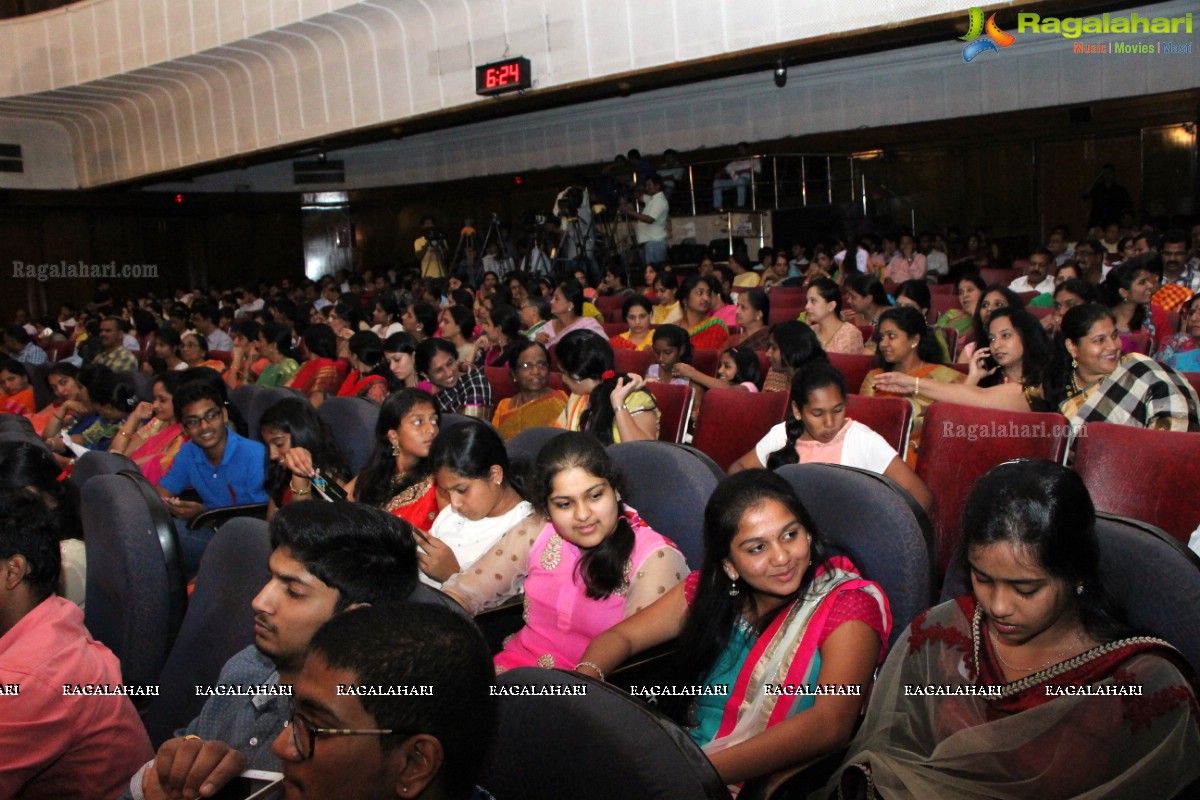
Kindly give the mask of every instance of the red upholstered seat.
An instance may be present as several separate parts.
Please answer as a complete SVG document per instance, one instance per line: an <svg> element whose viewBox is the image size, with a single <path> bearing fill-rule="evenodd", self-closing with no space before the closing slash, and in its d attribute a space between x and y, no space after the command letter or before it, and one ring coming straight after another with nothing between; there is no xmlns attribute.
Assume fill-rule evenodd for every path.
<svg viewBox="0 0 1200 800"><path fill-rule="evenodd" d="M987 285L999 284L1004 286L1008 286L1012 282L1022 275L1022 270L1018 269L983 268L979 271L982 278Z"/></svg>
<svg viewBox="0 0 1200 800"><path fill-rule="evenodd" d="M1130 337L1132 341L1133 351L1139 353L1146 355L1150 355L1151 341L1149 331L1144 329L1130 332Z"/></svg>
<svg viewBox="0 0 1200 800"><path fill-rule="evenodd" d="M787 303L779 303L778 306L772 296L768 324L773 325L787 321L796 320L801 313L805 311L805 306L803 302L797 304Z"/></svg>
<svg viewBox="0 0 1200 800"><path fill-rule="evenodd" d="M623 322L606 322L602 324L606 335L610 338L625 332L628 330L628 326Z"/></svg>
<svg viewBox="0 0 1200 800"><path fill-rule="evenodd" d="M51 341L45 349L51 361L56 362L74 355L75 349L75 343L73 340Z"/></svg>
<svg viewBox="0 0 1200 800"><path fill-rule="evenodd" d="M856 325L856 326L863 338L864 343L870 342L874 337L876 330L875 325Z"/></svg>
<svg viewBox="0 0 1200 800"><path fill-rule="evenodd" d="M570 391L566 386L563 381L561 373L552 371L548 375L547 383L550 388L560 390L570 395Z"/></svg>
<svg viewBox="0 0 1200 800"><path fill-rule="evenodd" d="M210 350L208 353L208 358L212 360L216 360L220 361L224 364L229 365L232 363L232 352L228 351ZM344 375L340 376L344 379Z"/></svg>
<svg viewBox="0 0 1200 800"><path fill-rule="evenodd" d="M849 394L846 399L846 416L866 425L879 434L899 453L905 453L913 418L913 406L908 400L894 397L878 397Z"/></svg>
<svg viewBox="0 0 1200 800"><path fill-rule="evenodd" d="M611 309L621 309L626 299L625 297L606 295L599 295L593 301L594 304L601 313L604 313Z"/></svg>
<svg viewBox="0 0 1200 800"><path fill-rule="evenodd" d="M1070 429L1064 416L1056 413L1022 413L969 407L945 403L935 403L926 410L916 471L933 493L933 504L930 513L938 549L939 575L944 575L949 559L961 537L961 515L967 499L976 480L997 464L1017 458L1063 460Z"/></svg>
<svg viewBox="0 0 1200 800"><path fill-rule="evenodd" d="M702 401L700 418L693 440L693 446L710 456L723 470L727 470L731 464L752 449L771 427L782 421L788 405L789 395L785 392L751 393L729 389L713 389L706 392Z"/></svg>
<svg viewBox="0 0 1200 800"><path fill-rule="evenodd" d="M1200 394L1200 373L1196 372L1184 372L1186 373L1181 373L1191 384Z"/></svg>
<svg viewBox="0 0 1200 800"><path fill-rule="evenodd" d="M614 363L616 371L644 376L649 366L655 362L655 355L652 350L637 351L618 349L614 349Z"/></svg>
<svg viewBox="0 0 1200 800"><path fill-rule="evenodd" d="M775 286L767 293L773 305L778 304L782 306L798 306L803 307L806 301L807 289L803 287L791 286Z"/></svg>
<svg viewBox="0 0 1200 800"><path fill-rule="evenodd" d="M655 400L661 415L658 440L675 443L680 442L691 412L693 390L691 386L664 383L655 381L647 383L646 387Z"/></svg>
<svg viewBox="0 0 1200 800"><path fill-rule="evenodd" d="M935 320L943 314L953 309L962 309L956 295L946 294L933 294L931 297L931 311Z"/></svg>
<svg viewBox="0 0 1200 800"><path fill-rule="evenodd" d="M1097 509L1146 522L1161 528L1185 544L1200 524L1200 506L1197 502L1197 483L1200 478L1200 434L1163 431L1106 423L1088 423L1076 438L1074 468L1084 479Z"/></svg>
<svg viewBox="0 0 1200 800"><path fill-rule="evenodd" d="M952 354L957 353L958 331L952 328L944 327L936 329L941 334L947 345L947 351Z"/></svg>
<svg viewBox="0 0 1200 800"><path fill-rule="evenodd" d="M698 349L693 352L692 366L704 375L715 376L719 361L719 351L713 350L704 350Z"/></svg>
<svg viewBox="0 0 1200 800"><path fill-rule="evenodd" d="M492 389L493 401L497 402L502 399L514 396L517 392L517 387L509 369L505 367L484 366L483 371Z"/></svg>
<svg viewBox="0 0 1200 800"><path fill-rule="evenodd" d="M828 356L830 363L842 373L846 380L847 392L851 394L859 393L864 379L872 368L874 356L868 355L850 355L835 353L830 353Z"/></svg>
<svg viewBox="0 0 1200 800"><path fill-rule="evenodd" d="M940 284L933 284L929 287L932 296L936 298L939 295L949 295L957 297L957 286L953 283L944 283Z"/></svg>

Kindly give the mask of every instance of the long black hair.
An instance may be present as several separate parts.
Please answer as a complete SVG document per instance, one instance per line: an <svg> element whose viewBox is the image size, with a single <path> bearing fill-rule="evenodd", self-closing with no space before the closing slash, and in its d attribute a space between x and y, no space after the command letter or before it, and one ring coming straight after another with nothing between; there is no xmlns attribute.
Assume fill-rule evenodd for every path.
<svg viewBox="0 0 1200 800"><path fill-rule="evenodd" d="M555 479L560 473L577 467L594 476L607 481L619 498L623 483L621 474L601 443L593 435L580 432L567 432L554 438L543 447L537 456L530 485L531 502L545 517L550 515L549 503ZM619 589L625 581L625 566L635 546L635 534L625 515L624 502L617 499L618 516L615 529L603 542L585 553L578 563L576 569L586 588L586 597L595 600L603 600Z"/></svg>
<svg viewBox="0 0 1200 800"><path fill-rule="evenodd" d="M429 457L430 470L434 473L443 468L467 479L487 479L493 466L499 466L503 473L503 483L512 487L519 495L524 496L524 483L520 469L515 469L509 459L504 441L493 427L480 420L469 419L464 423L452 426L440 432L431 447Z"/></svg>
<svg viewBox="0 0 1200 800"><path fill-rule="evenodd" d="M807 403L808 398L813 391L830 386L836 387L840 392L844 400L847 394L845 379L841 371L828 362L813 362L797 370L792 380L788 415L785 421L786 443L782 448L770 454L766 466L773 470L787 464L798 463L799 457L795 444L805 432L804 424L797 410L802 410Z"/></svg>
<svg viewBox="0 0 1200 800"><path fill-rule="evenodd" d="M757 352L747 347L734 346L724 349L720 355L728 354L735 367L735 374L733 382L735 385L748 382L761 389L763 377Z"/></svg>
<svg viewBox="0 0 1200 800"><path fill-rule="evenodd" d="M882 313L879 318L879 332L885 322L892 322L909 337L920 336L916 355L924 362L934 364L942 364L946 358L933 329L928 326L926 315L917 309L907 306L896 306ZM885 369L894 366L885 362L881 348L876 354L874 366Z"/></svg>
<svg viewBox="0 0 1200 800"><path fill-rule="evenodd" d="M988 325L989 331L993 322L998 319L1007 319L1022 341L1023 354L1021 364L1023 385L1028 386L1043 386L1055 360L1054 346L1038 319L1026 310L1005 308L992 312ZM997 370L994 374L985 377L979 385L984 387L996 385L1004 382L1003 370ZM1034 411L1050 410L1039 406ZM990 346L990 335L987 344Z"/></svg>
<svg viewBox="0 0 1200 800"><path fill-rule="evenodd" d="M375 444L364 468L357 477L355 487L355 501L381 507L392 497L407 488L425 479L430 473L428 459L422 459L407 473L397 485L393 485L393 479L396 475L396 459L388 433L397 429L404 417L418 406L429 405L439 417L437 403L433 396L420 389L406 388L389 396L381 406L378 420L375 429Z"/></svg>
<svg viewBox="0 0 1200 800"><path fill-rule="evenodd" d="M781 362L786 369L793 371L812 361L827 361L828 357L821 345L819 339L810 326L797 320L790 320L771 326L769 337L775 343L780 355Z"/></svg>
<svg viewBox="0 0 1200 800"><path fill-rule="evenodd" d="M492 325L500 331L508 340L501 353L492 366L503 367L509 365L514 355L516 349L522 345L520 313L510 305L500 303L493 305L489 315Z"/></svg>
<svg viewBox="0 0 1200 800"><path fill-rule="evenodd" d="M305 398L296 397L282 399L265 410L260 420L260 438L265 439L261 432L265 429L271 428L290 435L290 448L305 448L311 453L314 468L322 472L323 477L339 481L349 480L350 472L346 460L332 430ZM283 504L284 491L293 474L279 462L273 462L269 464L263 488L279 507Z"/></svg>
<svg viewBox="0 0 1200 800"><path fill-rule="evenodd" d="M999 293L1005 297L1009 308L1024 309L1025 305L1021 297L1006 286L999 284L991 284L984 289L977 305L973 320L974 341L979 348L985 346L988 340L988 332L982 316L983 305L989 293Z"/></svg>
<svg viewBox="0 0 1200 800"><path fill-rule="evenodd" d="M679 640L677 664L682 673L678 680L679 685L702 685L725 650L739 619L755 609L754 592L748 589L731 596L731 581L724 570L724 561L730 556L732 543L746 513L770 501L778 502L793 514L810 537L810 564L793 599L803 597L811 586L817 569L827 558L821 535L814 521L786 480L769 470L745 470L725 479L716 487L704 510L704 557L695 596L689 608ZM791 603L785 602L773 611L754 621L756 630L761 634L779 614L787 610ZM689 721L683 716L691 703L681 703L671 711L686 725Z"/></svg>
<svg viewBox="0 0 1200 800"><path fill-rule="evenodd" d="M613 350L608 341L594 332L578 329L567 334L557 343L556 352L561 371L584 380L596 380L600 382L589 396L588 408L581 414L579 430L589 432L605 445L613 443L612 427L615 416L610 400L611 394L619 379L630 377L625 373L615 371Z"/></svg>
<svg viewBox="0 0 1200 800"><path fill-rule="evenodd" d="M59 479L63 471L49 450L39 442L23 442L9 441L0 443L0 491L25 493L31 490L44 504L54 520L55 532L57 539L82 538L82 529L78 489L72 481Z"/></svg>
<svg viewBox="0 0 1200 800"><path fill-rule="evenodd" d="M302 338L307 349L312 357L320 357L328 359L337 359L337 336L329 325L322 323L310 324L305 330Z"/></svg>
<svg viewBox="0 0 1200 800"><path fill-rule="evenodd" d="M1065 582L1067 596L1078 612L1085 631L1102 643L1130 635L1131 631L1123 620L1118 605L1106 588L1099 572L1100 548L1095 529L1095 509L1087 488L1078 473L1048 460L1008 462L995 467L977 481L968 498L962 517L963 545L959 552L962 567L969 575L971 550L1007 542L1018 550L1029 554L1036 564L1053 577Z"/></svg>

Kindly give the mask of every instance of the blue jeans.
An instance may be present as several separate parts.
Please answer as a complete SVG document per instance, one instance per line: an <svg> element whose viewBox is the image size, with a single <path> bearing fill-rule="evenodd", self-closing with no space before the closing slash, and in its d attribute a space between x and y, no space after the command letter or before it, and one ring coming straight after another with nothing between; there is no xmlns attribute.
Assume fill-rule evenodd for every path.
<svg viewBox="0 0 1200 800"><path fill-rule="evenodd" d="M721 178L713 181L713 209L722 208L724 204L723 197L723 189L736 187L737 193L737 206L740 208L745 206L747 188L750 184L750 176L742 175L735 178Z"/></svg>
<svg viewBox="0 0 1200 800"><path fill-rule="evenodd" d="M642 250L643 264L663 264L667 262L668 250L668 244L666 240L658 240L646 242L641 245Z"/></svg>

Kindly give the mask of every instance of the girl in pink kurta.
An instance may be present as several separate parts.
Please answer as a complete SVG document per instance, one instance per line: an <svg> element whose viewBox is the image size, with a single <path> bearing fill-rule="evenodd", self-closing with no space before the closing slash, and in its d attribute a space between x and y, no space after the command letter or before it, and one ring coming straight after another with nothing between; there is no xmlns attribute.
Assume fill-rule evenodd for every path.
<svg viewBox="0 0 1200 800"><path fill-rule="evenodd" d="M604 449L593 436L575 432L559 435L539 452L530 498L550 520L536 535L528 525L511 530L467 571L451 578L441 588L473 613L492 608L519 594L523 583L525 596L525 627L508 640L495 662L498 671L532 665L573 669L591 639L661 597L689 573L684 556L669 540L652 530L634 511L621 502L618 492L620 477Z"/></svg>

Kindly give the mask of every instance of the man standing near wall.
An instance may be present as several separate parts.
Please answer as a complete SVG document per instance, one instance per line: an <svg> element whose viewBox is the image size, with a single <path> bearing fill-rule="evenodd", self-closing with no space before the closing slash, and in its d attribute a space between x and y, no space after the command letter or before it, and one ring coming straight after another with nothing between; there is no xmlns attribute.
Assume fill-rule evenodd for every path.
<svg viewBox="0 0 1200 800"><path fill-rule="evenodd" d="M637 221L636 230L637 241L642 252L643 264L662 264L667 262L668 247L667 232L669 205L662 188L662 180L658 174L652 174L646 177L644 185L643 207L641 213L624 201L619 209L630 218Z"/></svg>

